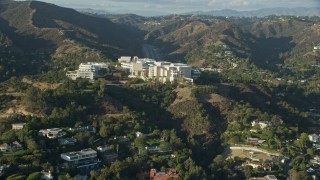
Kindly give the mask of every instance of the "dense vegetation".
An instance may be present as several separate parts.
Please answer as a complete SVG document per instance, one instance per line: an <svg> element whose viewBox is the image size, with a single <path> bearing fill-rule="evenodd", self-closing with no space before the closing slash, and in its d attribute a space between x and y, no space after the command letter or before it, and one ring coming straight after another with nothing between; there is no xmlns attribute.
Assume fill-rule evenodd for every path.
<svg viewBox="0 0 320 180"><path fill-rule="evenodd" d="M86 174L91 179L133 179L140 173L154 168L161 170L171 167L176 168L181 179L241 179L269 174L273 174L281 178L306 179L319 172L306 172L310 168L319 168L311 160L320 154L309 140L307 135L316 132L313 127L318 127L320 101L319 76L319 51L312 49L318 44L319 18L276 17L258 18L231 18L204 16L174 16L143 18L131 15L121 16L109 16L115 23L105 19L80 14L72 10L37 2L12 2L0 4L0 144L19 142L23 148L0 153L0 165L10 165L0 174L1 178L14 179L38 179L42 171L51 171L57 179L69 179L78 174ZM161 48L163 54L167 54L166 58L181 57L172 61L184 61L195 67L202 68L202 76L191 85L178 82L165 84L134 79L123 82L109 83L118 78L100 79L92 82L82 79L72 81L65 78L65 71L74 69L82 62L92 61L107 62L125 52L139 54L143 34L146 41ZM110 145L110 151L118 155L118 159L111 163L103 152L98 153L100 168L88 170L79 170L70 165L62 168L63 160L58 157L61 153L96 147L105 144ZM251 156L231 158L231 147L251 147L280 155L272 158L273 166L271 172L242 166ZM78 142L72 146L60 145L56 139L49 139L38 135L38 131L46 128L61 128L66 132L66 136L75 138ZM97 132L75 132L68 128L90 126L96 128ZM26 126L20 130L11 130L11 123L26 122ZM147 148L156 146L162 150L157 153L148 152ZM253 125L261 121L265 126ZM144 135L137 136L138 131Z"/></svg>

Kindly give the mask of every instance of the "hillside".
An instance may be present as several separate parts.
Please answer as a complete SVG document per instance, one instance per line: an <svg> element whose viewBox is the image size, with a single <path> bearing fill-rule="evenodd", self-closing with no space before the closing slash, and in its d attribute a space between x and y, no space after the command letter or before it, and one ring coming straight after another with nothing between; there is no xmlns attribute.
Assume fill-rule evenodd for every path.
<svg viewBox="0 0 320 180"><path fill-rule="evenodd" d="M306 19L291 17L248 18L231 18L204 16L182 16L178 17L166 17L172 20L161 24L156 28L149 31L145 38L148 42L152 42L158 46L163 48L164 54L168 54L167 59L173 60L184 61L185 56L187 55L186 61L193 65L201 67L203 65L196 62L206 61L210 61L215 58L214 56L202 57L208 55L208 48L212 47L223 46L234 54L237 58L248 58L253 62L260 67L270 69L274 68L276 64L288 64L297 63L297 56L310 59L309 61L303 60L301 65L314 65L318 63L319 58L319 54L313 52L313 46L317 45L320 29L319 18L314 18Z"/></svg>
<svg viewBox="0 0 320 180"><path fill-rule="evenodd" d="M49 68L53 66L50 65L52 59L65 61L61 64L68 64L67 59L72 63L70 57L81 59L95 59L100 60L117 57L124 54L137 55L140 51L140 47L136 40L135 35L121 26L113 23L107 19L90 16L82 14L74 10L36 1L19 2L13 1L0 4L0 30L5 37L10 40L15 48L26 55L30 55L29 60L33 59Z"/></svg>

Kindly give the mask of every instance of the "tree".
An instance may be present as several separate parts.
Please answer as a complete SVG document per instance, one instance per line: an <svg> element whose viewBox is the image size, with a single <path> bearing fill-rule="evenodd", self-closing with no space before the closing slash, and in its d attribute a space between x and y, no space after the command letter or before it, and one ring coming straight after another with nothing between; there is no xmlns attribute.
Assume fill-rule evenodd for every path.
<svg viewBox="0 0 320 180"><path fill-rule="evenodd" d="M297 146L301 149L299 150L302 150L307 147L307 144L309 140L308 138L308 134L306 133L301 133L300 137L294 142L296 146Z"/></svg>
<svg viewBox="0 0 320 180"><path fill-rule="evenodd" d="M30 174L27 179L28 180L37 180L41 178L41 172L35 172L31 174Z"/></svg>
<svg viewBox="0 0 320 180"><path fill-rule="evenodd" d="M108 135L108 128L104 125L103 124L100 128L99 133L100 136L104 138L106 138Z"/></svg>
<svg viewBox="0 0 320 180"><path fill-rule="evenodd" d="M142 136L136 138L135 141L135 146L138 148L144 148L146 142L146 138L143 134Z"/></svg>
<svg viewBox="0 0 320 180"><path fill-rule="evenodd" d="M165 142L161 142L159 148L160 146L161 151L165 151L164 152L172 150L171 149L171 144L167 142L163 141Z"/></svg>
<svg viewBox="0 0 320 180"><path fill-rule="evenodd" d="M246 177L247 178L248 178L252 177L253 173L253 167L251 166L245 166L244 169L244 173Z"/></svg>

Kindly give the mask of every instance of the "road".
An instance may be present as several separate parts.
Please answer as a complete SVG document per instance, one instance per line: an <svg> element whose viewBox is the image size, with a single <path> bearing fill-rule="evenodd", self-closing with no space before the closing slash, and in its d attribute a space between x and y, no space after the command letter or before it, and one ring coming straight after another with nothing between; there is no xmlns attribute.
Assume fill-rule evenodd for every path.
<svg viewBox="0 0 320 180"><path fill-rule="evenodd" d="M161 57L155 47L151 45L145 44L141 47L143 48L143 53L145 56L145 57L159 61L161 61Z"/></svg>

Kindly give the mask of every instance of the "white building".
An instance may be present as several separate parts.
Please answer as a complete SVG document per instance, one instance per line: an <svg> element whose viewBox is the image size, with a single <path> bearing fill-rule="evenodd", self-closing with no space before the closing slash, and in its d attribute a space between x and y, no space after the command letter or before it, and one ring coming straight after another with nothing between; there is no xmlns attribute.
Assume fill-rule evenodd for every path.
<svg viewBox="0 0 320 180"><path fill-rule="evenodd" d="M110 150L111 147L108 145L102 145L104 146L99 146L98 145L97 150L101 152L106 152L104 151Z"/></svg>
<svg viewBox="0 0 320 180"><path fill-rule="evenodd" d="M60 156L64 161L70 165L75 166L78 168L85 168L96 167L98 164L99 163L97 159L97 152L94 150L90 148L86 149L84 149L79 151L69 152L60 154Z"/></svg>
<svg viewBox="0 0 320 180"><path fill-rule="evenodd" d="M319 142L320 138L317 134L312 134L308 135L308 137L310 141L315 143Z"/></svg>
<svg viewBox="0 0 320 180"><path fill-rule="evenodd" d="M82 63L79 65L79 69L74 71L68 71L66 74L67 77L73 80L75 80L79 78L81 78L93 80L97 78L98 77L100 77L99 72L104 69L104 70L109 71L108 64L104 63L101 63L89 62L87 63Z"/></svg>
<svg viewBox="0 0 320 180"><path fill-rule="evenodd" d="M154 65L150 66L148 75L150 79L158 80L161 82L172 82L174 81L178 78L192 78L192 73L191 75L192 70L193 69L189 66L185 64L179 63L173 63L162 61L158 61L160 62L155 62Z"/></svg>
<svg viewBox="0 0 320 180"><path fill-rule="evenodd" d="M60 138L62 139L58 139L59 146L60 145L74 145L77 141L77 139L73 138Z"/></svg>
<svg viewBox="0 0 320 180"><path fill-rule="evenodd" d="M261 121L254 121L250 124L252 124L252 127L257 126L258 126L262 129L264 129L264 128L272 126L271 122Z"/></svg>
<svg viewBox="0 0 320 180"><path fill-rule="evenodd" d="M142 59L135 56L135 57L132 58L130 62L128 62L128 57L122 57L118 59L121 63L121 67L124 69L128 70L130 73L129 78L137 78L157 80L161 82L172 82L176 80L178 78L183 78L193 82L193 78L197 78L201 75L199 70L194 70L189 66L185 64L181 63L174 63L163 61L154 61L156 60L146 58Z"/></svg>
<svg viewBox="0 0 320 180"><path fill-rule="evenodd" d="M44 136L50 139L53 139L62 137L66 134L62 129L58 128L54 128L50 129L47 129L39 130L39 134L40 136Z"/></svg>
<svg viewBox="0 0 320 180"><path fill-rule="evenodd" d="M131 61L131 57L129 56L120 56L122 57L118 58L118 62L121 63L130 63Z"/></svg>
<svg viewBox="0 0 320 180"><path fill-rule="evenodd" d="M81 161L86 160L97 158L97 152L94 150L90 148L86 149L84 149L79 151L64 153L63 153L59 156L64 160L68 162L72 162L77 163Z"/></svg>
<svg viewBox="0 0 320 180"><path fill-rule="evenodd" d="M23 127L27 124L25 123L15 123L13 124L12 125L12 129L15 130L19 130L23 129Z"/></svg>

